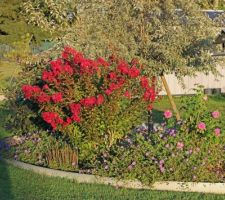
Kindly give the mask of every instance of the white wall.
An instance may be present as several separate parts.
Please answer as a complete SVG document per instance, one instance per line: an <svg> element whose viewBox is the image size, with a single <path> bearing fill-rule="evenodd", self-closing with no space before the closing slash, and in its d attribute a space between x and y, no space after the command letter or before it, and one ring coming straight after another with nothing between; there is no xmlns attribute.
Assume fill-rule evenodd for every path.
<svg viewBox="0 0 225 200"><path fill-rule="evenodd" d="M184 77L184 80L185 88L182 88L182 86L178 81L174 74L165 75L165 77L166 79L172 94L174 95L189 94L194 94L193 88L197 88L195 84L199 84L204 86L206 88L221 88L222 93L225 93L225 68L219 67L218 66L218 71L224 76L222 77L216 77L211 73L208 75L206 75L202 73L198 73L196 77L187 77L189 76ZM164 88L161 88L164 90L160 92L160 95L164 95L166 94Z"/></svg>

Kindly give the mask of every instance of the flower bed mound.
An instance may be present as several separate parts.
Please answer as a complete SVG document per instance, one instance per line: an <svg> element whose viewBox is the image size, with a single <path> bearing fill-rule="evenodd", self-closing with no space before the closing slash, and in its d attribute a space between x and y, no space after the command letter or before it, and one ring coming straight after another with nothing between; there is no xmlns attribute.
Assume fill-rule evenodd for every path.
<svg viewBox="0 0 225 200"><path fill-rule="evenodd" d="M157 181L183 181L206 182L224 182L225 178L225 145L224 118L217 110L211 112L207 111L206 106L207 102L201 88L197 90L197 95L183 99L181 110L183 116L182 120L177 121L170 110L164 111L164 120L162 124L154 125L153 130L149 131L146 126L138 126L146 121L146 113L153 108L157 95L157 80L153 75L149 78L145 72L145 66L135 60L129 63L121 59L113 57L106 61L102 57L95 60L85 58L83 54L67 46L60 57L49 62L40 63L40 66L25 68L21 76L22 81L21 90L16 92L16 98L9 99L14 106L16 114L11 118L11 125L16 129L17 137L16 145L11 145L11 148L2 148L5 156L13 157L18 160L37 165L52 168L126 179L138 180L145 184L150 184Z"/></svg>

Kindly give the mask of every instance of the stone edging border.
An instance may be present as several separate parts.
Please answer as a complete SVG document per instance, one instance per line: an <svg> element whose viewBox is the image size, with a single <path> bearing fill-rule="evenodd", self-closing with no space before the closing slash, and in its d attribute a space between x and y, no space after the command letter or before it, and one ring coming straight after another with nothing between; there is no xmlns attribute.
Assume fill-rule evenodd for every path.
<svg viewBox="0 0 225 200"><path fill-rule="evenodd" d="M137 189L144 189L157 190L168 191L191 192L209 193L220 194L225 194L225 183L206 183L198 182L200 183L190 182L183 182L169 181L155 182L152 186L148 186L144 185L139 181L129 181L114 179L116 178L103 177L92 175L82 174L70 172L63 172L65 171L51 169L37 166L13 160L3 159L3 161L16 167L27 170L32 171L39 174L48 176L53 177L58 177L75 180L76 182L81 183L93 183L109 185L117 187L119 187Z"/></svg>

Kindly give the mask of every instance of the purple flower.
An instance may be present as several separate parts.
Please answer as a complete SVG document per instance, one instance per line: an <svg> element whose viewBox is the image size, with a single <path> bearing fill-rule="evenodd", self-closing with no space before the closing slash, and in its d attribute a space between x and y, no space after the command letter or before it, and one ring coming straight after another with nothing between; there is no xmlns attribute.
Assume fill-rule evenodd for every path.
<svg viewBox="0 0 225 200"><path fill-rule="evenodd" d="M159 166L160 171L163 173L165 170L166 169L162 166Z"/></svg>
<svg viewBox="0 0 225 200"><path fill-rule="evenodd" d="M176 131L175 129L170 129L169 133L170 135L174 135Z"/></svg>
<svg viewBox="0 0 225 200"><path fill-rule="evenodd" d="M160 160L159 163L161 165L163 165L164 164L164 160Z"/></svg>

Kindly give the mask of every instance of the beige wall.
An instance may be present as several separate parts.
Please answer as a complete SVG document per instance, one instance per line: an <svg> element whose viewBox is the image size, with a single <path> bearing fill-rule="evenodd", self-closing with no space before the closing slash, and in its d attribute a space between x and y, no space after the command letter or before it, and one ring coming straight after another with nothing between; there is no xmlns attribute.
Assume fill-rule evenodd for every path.
<svg viewBox="0 0 225 200"><path fill-rule="evenodd" d="M220 77L216 77L212 74L206 75L202 73L198 73L196 77L187 77L189 76L184 77L184 80L185 88L182 88L182 86L178 81L174 74L166 75L165 77L167 81L170 88L171 92L173 95L188 94L194 94L193 88L197 88L195 84L199 84L204 86L206 88L221 88L222 92L225 93L225 68L219 67L218 66L218 71L224 76ZM159 93L161 94L159 95L164 95L166 94L163 87L163 91Z"/></svg>

